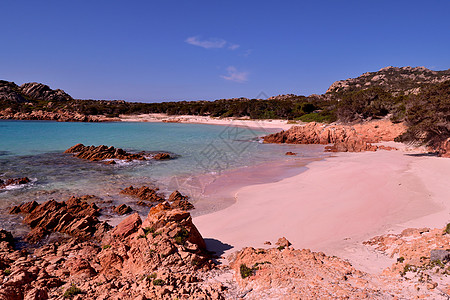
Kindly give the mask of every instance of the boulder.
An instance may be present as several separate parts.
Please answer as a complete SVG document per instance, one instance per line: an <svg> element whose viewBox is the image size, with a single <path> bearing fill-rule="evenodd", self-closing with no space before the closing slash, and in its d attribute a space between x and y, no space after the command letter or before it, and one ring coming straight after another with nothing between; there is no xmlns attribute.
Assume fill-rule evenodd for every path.
<svg viewBox="0 0 450 300"><path fill-rule="evenodd" d="M124 238L137 231L140 226L142 223L142 221L138 213L134 213L126 218L121 222L113 229L111 233L114 238Z"/></svg>
<svg viewBox="0 0 450 300"><path fill-rule="evenodd" d="M129 213L132 212L132 211L131 207L130 207L125 204L122 204L116 207L114 207L114 212L115 212L120 215L124 215Z"/></svg>
<svg viewBox="0 0 450 300"><path fill-rule="evenodd" d="M439 249L434 249L430 251L430 260L433 261L438 261L438 260L445 263L445 262L450 261L450 251Z"/></svg>
<svg viewBox="0 0 450 300"><path fill-rule="evenodd" d="M157 193L158 189L152 189L146 186L143 186L139 188L136 188L132 186L130 186L119 192L122 194L131 196L139 198L140 200L152 202L161 202L165 201L165 199Z"/></svg>

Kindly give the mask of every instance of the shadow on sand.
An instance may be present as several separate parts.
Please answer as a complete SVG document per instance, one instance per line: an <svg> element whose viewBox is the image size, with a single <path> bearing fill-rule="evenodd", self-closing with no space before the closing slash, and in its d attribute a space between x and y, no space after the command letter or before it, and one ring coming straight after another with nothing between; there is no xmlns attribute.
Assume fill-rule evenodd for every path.
<svg viewBox="0 0 450 300"><path fill-rule="evenodd" d="M426 153L422 153L410 154L404 154L408 156L419 157L437 157L439 153L437 152L430 152Z"/></svg>
<svg viewBox="0 0 450 300"><path fill-rule="evenodd" d="M232 249L234 247L230 245L222 242L216 239L208 238L206 238L204 239L206 244L207 250L215 254L216 258L217 258L224 254L226 250Z"/></svg>

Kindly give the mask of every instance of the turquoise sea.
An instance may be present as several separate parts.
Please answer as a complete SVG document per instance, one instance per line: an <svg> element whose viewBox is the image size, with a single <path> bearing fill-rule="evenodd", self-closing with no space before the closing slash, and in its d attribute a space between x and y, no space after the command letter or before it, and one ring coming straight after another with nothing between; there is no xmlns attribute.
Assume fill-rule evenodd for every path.
<svg viewBox="0 0 450 300"><path fill-rule="evenodd" d="M130 185L158 187L162 193L167 194L177 189L190 196L194 204L201 200L209 184L220 182L221 177L234 177L239 176L241 170L257 170L245 173L238 181L241 185L270 180L272 164L299 161L303 163L324 156L323 147L315 145L281 145L261 144L260 137L268 133L262 128L257 130L247 127L221 126L197 124L126 122L98 123L68 123L45 121L19 121L1 120L0 125L0 178L29 177L33 182L25 186L0 191L0 227L14 228L17 219L6 214L8 207L30 200L45 201L49 199L65 200L72 195L95 195L110 203L116 204L126 202L132 204L133 200L119 194L120 190ZM164 161L143 161L108 165L78 159L62 152L77 143L88 145L110 145L130 151L162 151L172 153L176 159ZM285 151L293 151L299 154L295 157L285 156ZM215 202L214 195L209 195L208 201ZM142 208L131 206L137 210Z"/></svg>

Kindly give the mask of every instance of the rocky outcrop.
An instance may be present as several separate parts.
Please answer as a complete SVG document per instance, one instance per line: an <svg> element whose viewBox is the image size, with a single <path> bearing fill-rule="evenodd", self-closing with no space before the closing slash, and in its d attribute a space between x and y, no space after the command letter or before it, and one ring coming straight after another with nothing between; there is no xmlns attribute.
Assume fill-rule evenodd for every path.
<svg viewBox="0 0 450 300"><path fill-rule="evenodd" d="M409 228L404 230L398 234L389 234L375 237L363 243L375 249L378 253L397 259L394 264L383 271L383 275L393 277L397 280L404 279L418 286L425 285L424 289L439 294L434 296L428 296L435 299L447 298L450 293L450 282L447 277L450 267L450 252L448 251L450 243L450 236L448 233L450 225L443 229L417 228Z"/></svg>
<svg viewBox="0 0 450 300"><path fill-rule="evenodd" d="M183 210L189 210L194 209L194 206L188 201L189 197L182 195L179 191L175 191L169 196L168 200L171 204L171 207Z"/></svg>
<svg viewBox="0 0 450 300"><path fill-rule="evenodd" d="M132 196L142 200L137 203L139 205L147 205L146 202L150 202L150 206L153 203L159 203L165 201L164 197L160 195L157 193L158 189L152 189L146 186L143 186L139 188L136 188L132 186L130 186L120 191L120 195L121 194Z"/></svg>
<svg viewBox="0 0 450 300"><path fill-rule="evenodd" d="M116 207L113 207L113 211L118 214L120 215L124 215L132 212L132 211L131 207L130 207L125 204L122 204Z"/></svg>
<svg viewBox="0 0 450 300"><path fill-rule="evenodd" d="M151 207L159 203L167 201L166 200L163 195L158 194L158 189L152 189L146 186L143 186L139 188L130 186L119 192L122 194L131 196L140 199L135 204L142 206L147 206ZM188 201L189 197L182 195L179 191L175 191L168 197L168 205L173 209L190 210L195 207Z"/></svg>
<svg viewBox="0 0 450 300"><path fill-rule="evenodd" d="M367 72L358 77L334 82L328 89L326 93L338 93L346 91L355 91L373 87L380 87L387 91L391 92L395 94L401 93L410 94L416 94L420 92L422 87L426 86L428 84L434 84L444 82L450 80L450 70L438 71L433 71L423 67L394 67L390 66L381 69L375 72Z"/></svg>
<svg viewBox="0 0 450 300"><path fill-rule="evenodd" d="M85 299L108 299L113 295L122 299L224 299L225 287L218 282L206 284L202 280L213 266L205 246L205 242L193 223L189 213L171 208L167 202L152 208L143 223L138 213L130 215L110 231L101 233L101 238L95 241L70 238L48 243L38 248L30 248L26 251L13 249L11 245L12 234L0 229L0 299L54 299L78 297ZM40 210L39 206L29 204L25 207L20 207L19 211ZM85 210L72 208L73 216ZM58 227L65 221L52 219ZM75 232L74 237L83 233ZM84 231L81 227L78 231Z"/></svg>
<svg viewBox="0 0 450 300"><path fill-rule="evenodd" d="M26 184L30 182L30 180L28 177L25 177L21 178L12 178L5 180L0 179L0 189L3 189L7 187L7 186L18 185L22 185Z"/></svg>
<svg viewBox="0 0 450 300"><path fill-rule="evenodd" d="M245 299L367 299L375 295L386 296L390 295L380 291L366 279L366 274L354 268L351 264L336 257L330 257L320 252L312 252L308 249L296 250L290 247L279 246L278 248L262 249L246 248L230 256L230 266L235 272L235 279L238 283L241 290L245 292Z"/></svg>
<svg viewBox="0 0 450 300"><path fill-rule="evenodd" d="M63 122L97 122L110 121L112 120L102 116L94 116L81 114L76 112L72 112L67 110L47 111L41 110L36 110L29 112L14 112L9 108L0 111L0 119L30 120L47 120Z"/></svg>
<svg viewBox="0 0 450 300"><path fill-rule="evenodd" d="M20 89L23 95L30 99L36 100L57 101L65 101L72 100L72 97L60 89L53 90L48 86L41 83L32 82L30 83L26 83L20 86Z"/></svg>
<svg viewBox="0 0 450 300"><path fill-rule="evenodd" d="M337 152L350 152L375 151L380 147L370 144L385 141L391 141L407 129L403 124L394 124L387 120L367 122L362 124L348 125L329 125L312 122L302 126L292 126L289 130L283 131L266 136L263 139L265 143L279 143L302 144L333 144L335 145L326 147L326 151ZM387 150L390 148L384 147L382 148Z"/></svg>
<svg viewBox="0 0 450 300"><path fill-rule="evenodd" d="M130 161L135 160L146 160L152 158L158 160L171 159L172 157L167 153L158 153L154 155L149 154L144 152L136 153L130 153L120 148L116 148L112 146L107 146L103 145L97 146L86 146L80 143L79 144L72 146L63 153L73 153L75 157L92 161L97 161L108 160L106 164L116 164L112 163L114 159Z"/></svg>
<svg viewBox="0 0 450 300"><path fill-rule="evenodd" d="M107 223L99 221L98 217L100 209L94 204L90 204L76 197L71 197L69 200L61 202L51 200L41 204L34 202L28 202L12 208L10 213L24 213L25 215L23 222L32 228L31 232L27 235L27 240L32 243L36 243L43 238L53 232L58 232L66 234L85 240L94 238L99 236L110 229Z"/></svg>
<svg viewBox="0 0 450 300"><path fill-rule="evenodd" d="M0 101L5 101L15 103L24 103L28 100L24 98L19 88L16 84L12 82L4 81L0 80Z"/></svg>
<svg viewBox="0 0 450 300"><path fill-rule="evenodd" d="M81 143L67 149L64 153L70 153L75 154L75 157L92 161L98 161L115 159L131 161L134 160L147 160L146 155L140 153L138 154L129 153L122 149L111 146L99 145L101 146L85 146Z"/></svg>

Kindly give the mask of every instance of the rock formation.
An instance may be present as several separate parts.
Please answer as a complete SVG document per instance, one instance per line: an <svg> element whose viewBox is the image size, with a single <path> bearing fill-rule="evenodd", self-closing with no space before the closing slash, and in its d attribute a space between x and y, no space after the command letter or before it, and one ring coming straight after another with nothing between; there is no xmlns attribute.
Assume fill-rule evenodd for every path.
<svg viewBox="0 0 450 300"><path fill-rule="evenodd" d="M30 99L36 100L57 101L63 101L72 100L72 97L60 89L53 90L48 86L41 83L31 82L33 83L26 83L20 86L20 89L23 95Z"/></svg>
<svg viewBox="0 0 450 300"><path fill-rule="evenodd" d="M97 161L117 159L130 161L135 160L146 160L149 155L143 152L139 153L129 153L122 149L111 146L99 145L101 146L85 146L80 143L69 148L63 153L70 153L75 154L75 157L92 161ZM159 153L153 156L154 159L171 159L170 155L167 153Z"/></svg>
<svg viewBox="0 0 450 300"><path fill-rule="evenodd" d="M168 200L171 204L171 207L176 208L183 210L189 210L194 209L194 206L187 200L190 199L186 196L183 196L179 191L175 191L169 196Z"/></svg>
<svg viewBox="0 0 450 300"><path fill-rule="evenodd" d="M42 224L48 230L71 228L69 237L34 248L15 250L12 235L6 231L0 229L0 299L54 299L58 298L93 299L109 299L113 296L122 299L224 299L225 286L217 282L205 285L202 280L214 266L206 249L204 240L193 224L189 213L176 209L172 209L169 204L164 203L152 208L144 222L137 213L129 216L111 230L102 232L96 240L78 238L86 233L86 226L68 226L69 220L64 216L70 214L71 218L77 218L81 215L95 216L97 210L91 206L87 207L74 198L54 208L56 201L50 201L40 205L36 203L27 203L11 209L16 212L31 213L26 218L35 220L38 214L43 217L38 220L30 221L29 225ZM57 210L63 211L60 217L53 217ZM48 221L43 222L44 216Z"/></svg>
<svg viewBox="0 0 450 300"><path fill-rule="evenodd" d="M25 177L21 178L13 178L5 180L0 179L0 189L3 189L7 187L7 186L16 185L21 185L26 184L30 182L30 180L28 177Z"/></svg>
<svg viewBox="0 0 450 300"><path fill-rule="evenodd" d="M121 194L132 196L137 198L141 200L136 204L140 205L147 206L146 202L150 202L151 203L147 203L151 206L153 203L159 203L165 201L164 197L160 195L157 193L158 189L152 189L146 186L143 186L139 188L136 188L132 186L130 186L120 191L120 195Z"/></svg>
<svg viewBox="0 0 450 300"><path fill-rule="evenodd" d="M350 152L373 151L378 150L377 146L370 144L385 141L391 141L406 130L404 124L394 124L387 120L375 121L352 125L329 125L312 122L302 126L292 126L289 130L283 131L266 136L263 139L265 143L279 143L302 144L335 144L326 148L327 151L338 152ZM382 149L388 149L386 146Z"/></svg>
<svg viewBox="0 0 450 300"><path fill-rule="evenodd" d="M361 90L367 88L378 86L387 91L394 93L416 94L420 92L422 87L428 84L434 84L450 80L450 70L438 71L433 71L423 67L393 67L391 66L383 68L376 72L367 72L358 77L334 82L328 89L326 93L337 93L347 91Z"/></svg>
<svg viewBox="0 0 450 300"><path fill-rule="evenodd" d="M27 235L27 240L32 243L36 243L43 238L53 232L57 232L67 234L85 240L92 239L101 235L110 229L109 225L105 222L101 222L97 219L100 209L94 204L89 204L77 197L72 197L68 200L63 202L58 202L54 200L50 200L44 203L40 204L36 202L27 202L11 209L10 213L22 213L26 215L23 221L32 228L31 232Z"/></svg>
<svg viewBox="0 0 450 300"><path fill-rule="evenodd" d="M142 206L147 206L151 207L158 203L164 202L166 200L162 195L158 194L158 189L152 189L146 186L144 186L137 188L130 186L119 192L122 194L127 195L138 198L140 200L135 204ZM195 207L188 201L188 197L183 195L179 191L175 191L168 197L169 204L173 209L190 210Z"/></svg>
<svg viewBox="0 0 450 300"><path fill-rule="evenodd" d="M113 119L107 118L103 116L96 116L86 115L71 111L67 110L48 111L40 110L34 110L30 112L14 112L9 108L0 111L0 119L30 120L47 120L63 122L94 122L113 121Z"/></svg>

